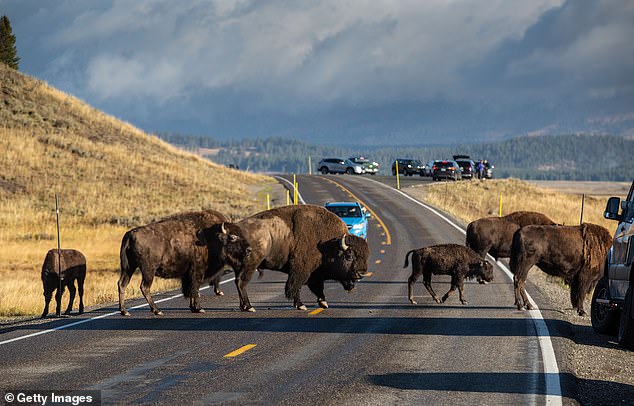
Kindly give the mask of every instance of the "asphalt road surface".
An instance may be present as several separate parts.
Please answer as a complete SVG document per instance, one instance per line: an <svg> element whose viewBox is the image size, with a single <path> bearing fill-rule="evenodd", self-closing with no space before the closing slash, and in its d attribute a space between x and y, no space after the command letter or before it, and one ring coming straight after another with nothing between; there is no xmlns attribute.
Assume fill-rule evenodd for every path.
<svg viewBox="0 0 634 406"><path fill-rule="evenodd" d="M412 268L403 269L405 253L411 249L439 243L464 243L464 233L428 209L370 177L319 175L298 177L300 194L307 203L322 205L327 201L359 200L372 211L368 234L371 275L363 279L352 292L346 293L337 282L327 283L325 292L330 308L321 312L308 288L301 289L308 311L295 310L284 296L285 274L266 270L262 279L253 278L248 289L255 313L239 312L237 293L230 275L225 276L224 297L215 297L209 288L201 292L206 314L191 314L186 300L175 293L155 296L164 316L153 316L143 299L126 301L132 316L122 318L114 305L67 319L50 319L19 324L0 330L0 386L4 391L29 390L99 390L104 404L154 403L173 404L280 404L288 405L431 404L556 404L562 400L556 368L543 350L547 337L532 313L515 310L511 280L497 266L494 283L483 286L472 280L465 284L466 305L460 304L456 293L443 304L435 304L419 280L415 290L417 306L407 301L407 280ZM436 276L431 281L439 296L449 290L449 278Z"/></svg>

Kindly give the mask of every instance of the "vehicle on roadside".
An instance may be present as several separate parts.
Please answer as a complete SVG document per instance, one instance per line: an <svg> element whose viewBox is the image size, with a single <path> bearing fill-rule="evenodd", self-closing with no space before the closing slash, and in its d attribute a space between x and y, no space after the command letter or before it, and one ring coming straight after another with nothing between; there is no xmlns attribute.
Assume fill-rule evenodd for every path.
<svg viewBox="0 0 634 406"><path fill-rule="evenodd" d="M604 214L605 219L619 221L612 244L605 260L604 276L599 280L594 290L591 306L591 320L594 331L604 334L617 334L619 344L634 350L634 219L634 181L633 181L626 199L622 202L619 197L609 197Z"/></svg>
<svg viewBox="0 0 634 406"><path fill-rule="evenodd" d="M433 166L435 161L433 160L424 165L423 174L422 176L430 177L432 176Z"/></svg>
<svg viewBox="0 0 634 406"><path fill-rule="evenodd" d="M392 164L392 175L395 176L396 174L396 166L398 161L398 173L407 176L412 176L416 174L420 176L424 176L424 166L420 160L413 159L409 158L397 158Z"/></svg>
<svg viewBox="0 0 634 406"><path fill-rule="evenodd" d="M318 171L324 174L334 173L347 174L360 174L364 173L363 166L355 163L348 159L334 158L326 158L321 160L320 160L317 166Z"/></svg>
<svg viewBox="0 0 634 406"><path fill-rule="evenodd" d="M368 220L371 216L369 212L358 202L354 201L355 202L327 202L324 206L326 209L335 214L345 223L348 229L351 234L367 240L367 232Z"/></svg>
<svg viewBox="0 0 634 406"><path fill-rule="evenodd" d="M452 160L440 160L434 162L432 169L432 177L433 181L444 179L452 179L455 181L462 180L462 175L461 170L457 162Z"/></svg>
<svg viewBox="0 0 634 406"><path fill-rule="evenodd" d="M348 159L357 164L362 165L363 169L364 169L364 173L372 175L376 175L378 173L380 166L377 162L372 161L362 156L357 157L352 157Z"/></svg>
<svg viewBox="0 0 634 406"><path fill-rule="evenodd" d="M468 179L470 180L477 176L476 174L477 172L476 164L470 159L455 159L455 161L459 166L461 170L461 175L463 179Z"/></svg>

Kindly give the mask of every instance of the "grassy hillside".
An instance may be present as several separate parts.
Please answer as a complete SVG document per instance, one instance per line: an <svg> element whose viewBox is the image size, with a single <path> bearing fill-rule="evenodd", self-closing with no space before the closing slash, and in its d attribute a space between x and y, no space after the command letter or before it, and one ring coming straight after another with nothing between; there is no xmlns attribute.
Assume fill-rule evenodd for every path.
<svg viewBox="0 0 634 406"><path fill-rule="evenodd" d="M0 287L0 315L35 314L41 310L42 287L39 278L41 263L47 250L56 247L55 193L59 193L62 240L62 247L79 249L87 256L89 273L86 296L88 304L114 299L119 246L123 233L129 228L178 211L214 208L233 218L240 218L263 209L262 200L250 192L273 180L265 177L228 169L177 149L162 141L99 111L43 82L0 65L0 234L0 273L3 283ZM36 305L19 304L31 292L38 298ZM108 282L96 283L105 277Z"/></svg>

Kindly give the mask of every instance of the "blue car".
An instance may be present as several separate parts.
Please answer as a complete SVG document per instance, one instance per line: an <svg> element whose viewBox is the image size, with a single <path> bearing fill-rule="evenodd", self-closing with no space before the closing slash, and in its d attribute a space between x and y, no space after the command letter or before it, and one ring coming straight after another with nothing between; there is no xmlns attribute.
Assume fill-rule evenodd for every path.
<svg viewBox="0 0 634 406"><path fill-rule="evenodd" d="M328 210L334 213L343 220L351 234L367 240L367 231L368 219L371 215L357 202L328 202L323 206Z"/></svg>

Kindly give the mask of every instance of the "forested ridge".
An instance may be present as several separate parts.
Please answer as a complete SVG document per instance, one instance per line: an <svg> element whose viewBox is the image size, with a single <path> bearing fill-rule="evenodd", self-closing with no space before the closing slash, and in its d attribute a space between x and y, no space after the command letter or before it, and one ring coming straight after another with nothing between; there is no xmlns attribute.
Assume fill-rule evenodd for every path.
<svg viewBox="0 0 634 406"><path fill-rule="evenodd" d="M264 172L307 173L309 156L312 163L312 171L316 171L317 162L324 157L338 157L345 158L362 155L381 164L381 174L387 175L395 158L416 158L424 163L436 159L450 159L453 154L470 155L473 160L486 159L495 164L495 178L515 177L520 179L629 181L634 173L634 140L618 136L581 134L546 136L523 136L498 142L444 146L431 146L333 147L314 144L278 137L223 141L208 137L164 133L157 135L165 140L182 148L198 152L217 163L238 165L242 169Z"/></svg>

